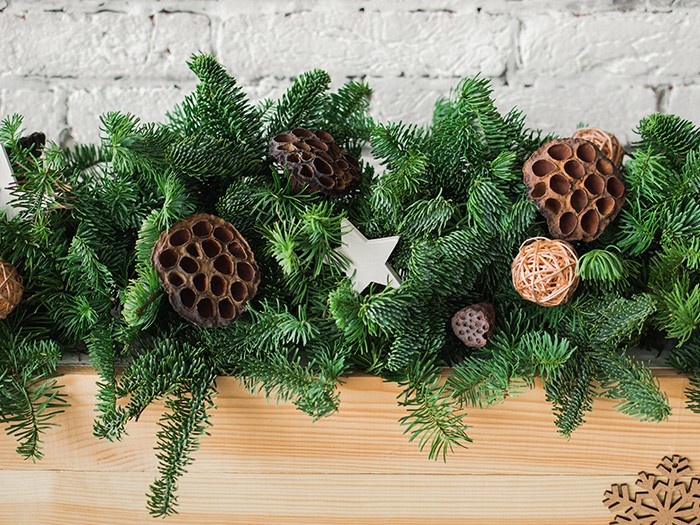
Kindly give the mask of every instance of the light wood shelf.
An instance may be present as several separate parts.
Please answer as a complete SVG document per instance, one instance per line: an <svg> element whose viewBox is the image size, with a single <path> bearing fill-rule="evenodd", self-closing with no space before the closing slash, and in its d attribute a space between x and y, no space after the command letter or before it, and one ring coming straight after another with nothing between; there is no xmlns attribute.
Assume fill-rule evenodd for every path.
<svg viewBox="0 0 700 525"><path fill-rule="evenodd" d="M221 378L211 434L205 438L193 464L181 482L179 515L159 522L151 519L145 509L145 494L156 473L153 445L161 406L150 407L139 421L129 425L129 434L122 443L107 443L92 436L97 376L91 368L64 367L62 381L72 406L56 420L61 426L46 433L45 460L36 464L22 460L14 453L15 442L3 434L0 439L0 525L108 525L152 523L223 524L416 524L601 525L609 522L611 516L602 503L603 492L613 483L633 482L639 471L653 469L664 455L677 453L688 457L700 470L700 417L685 409L683 392L689 380L669 370L654 371L674 410L667 423L642 423L616 412L612 400L598 400L585 425L569 441L557 434L550 409L539 386L488 410L469 410L467 418L474 443L467 449L457 449L445 463L432 461L404 436L397 421L405 412L397 403L398 386L367 376L350 377L342 387L340 412L315 423L292 407L249 395L235 378Z"/></svg>

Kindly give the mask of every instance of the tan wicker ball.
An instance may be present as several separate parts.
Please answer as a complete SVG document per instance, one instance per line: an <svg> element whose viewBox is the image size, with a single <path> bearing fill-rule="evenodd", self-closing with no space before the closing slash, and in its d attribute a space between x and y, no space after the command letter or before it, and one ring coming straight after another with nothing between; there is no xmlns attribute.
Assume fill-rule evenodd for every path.
<svg viewBox="0 0 700 525"><path fill-rule="evenodd" d="M20 303L24 290L21 277L13 266L6 262L0 260L0 319L6 318L15 308Z"/></svg>
<svg viewBox="0 0 700 525"><path fill-rule="evenodd" d="M551 240L540 236L526 240L521 246L519 252L512 264L512 282L517 292L525 299L536 303L542 306L556 306L569 300L576 289L579 281L577 270L577 254L569 243L559 240Z"/></svg>
<svg viewBox="0 0 700 525"><path fill-rule="evenodd" d="M602 153L612 161L616 168L620 168L624 154L624 150L618 139L612 133L596 128L579 128L573 133L572 138L576 138L590 141L600 149Z"/></svg>

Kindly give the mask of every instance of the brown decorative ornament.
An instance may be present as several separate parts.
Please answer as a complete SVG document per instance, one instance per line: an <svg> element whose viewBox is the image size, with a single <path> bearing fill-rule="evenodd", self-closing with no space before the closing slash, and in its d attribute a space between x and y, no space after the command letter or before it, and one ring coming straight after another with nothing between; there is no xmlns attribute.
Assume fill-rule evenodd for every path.
<svg viewBox="0 0 700 525"><path fill-rule="evenodd" d="M569 300L578 286L579 279L577 271L577 255L571 245L564 241L535 237L524 242L512 264L512 280L514 288L525 299L536 303L542 306L556 306Z"/></svg>
<svg viewBox="0 0 700 525"><path fill-rule="evenodd" d="M603 503L615 515L610 525L675 525L700 524L700 477L690 477L690 465L687 459L676 454L671 457L665 457L657 468L658 474L640 473L635 483L637 490L632 494L628 485L612 484L611 490L605 491Z"/></svg>
<svg viewBox="0 0 700 525"><path fill-rule="evenodd" d="M200 214L189 217L174 224L169 231L162 233L153 250L152 262L169 297L170 303L179 314L192 323L206 327L219 327L228 325L246 309L246 304L255 294L260 281L259 271L252 251L246 241L231 224L214 215Z"/></svg>
<svg viewBox="0 0 700 525"><path fill-rule="evenodd" d="M0 260L0 319L6 318L16 307L20 303L24 290L21 277L13 266L6 262Z"/></svg>
<svg viewBox="0 0 700 525"><path fill-rule="evenodd" d="M272 139L269 146L270 155L289 170L293 187L296 191L300 191L306 186L308 192L319 191L326 194L336 195L345 194L355 187L361 178L361 171L359 163L349 152L341 148L336 144L332 135L322 131L313 132L306 129L298 128L278 134Z"/></svg>
<svg viewBox="0 0 700 525"><path fill-rule="evenodd" d="M583 240L587 242L596 239L619 212L625 200L625 188L622 178L610 159L606 158L597 147L590 142L579 139L558 139L543 145L527 160L523 167L523 179L528 191L528 195L538 206L542 214L547 220L549 231L553 237L568 240Z"/></svg>
<svg viewBox="0 0 700 525"><path fill-rule="evenodd" d="M625 153L623 148L618 139L611 133L595 128L578 128L571 137L591 142L599 148L603 154L611 160L615 166L619 169L622 164L622 160Z"/></svg>
<svg viewBox="0 0 700 525"><path fill-rule="evenodd" d="M452 329L454 333L466 346L474 348L480 348L486 345L487 341L492 335L495 322L495 311L493 306L488 303L480 303L468 306L456 312L452 318Z"/></svg>

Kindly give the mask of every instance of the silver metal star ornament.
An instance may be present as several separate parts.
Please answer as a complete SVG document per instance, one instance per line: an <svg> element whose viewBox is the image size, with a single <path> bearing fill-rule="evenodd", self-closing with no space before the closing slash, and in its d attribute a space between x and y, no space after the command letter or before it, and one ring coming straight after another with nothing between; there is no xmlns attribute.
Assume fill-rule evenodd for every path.
<svg viewBox="0 0 700 525"><path fill-rule="evenodd" d="M369 240L347 219L342 220L342 246L335 250L350 262L345 273L353 279L355 290L361 293L372 282L394 287L400 286L401 282L400 278L387 262L394 249L400 240L400 236L395 236Z"/></svg>

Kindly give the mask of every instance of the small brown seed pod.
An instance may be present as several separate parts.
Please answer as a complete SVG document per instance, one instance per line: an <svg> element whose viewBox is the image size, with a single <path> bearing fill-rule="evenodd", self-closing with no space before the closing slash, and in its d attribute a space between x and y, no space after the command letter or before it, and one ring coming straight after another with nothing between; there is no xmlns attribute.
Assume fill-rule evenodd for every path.
<svg viewBox="0 0 700 525"><path fill-rule="evenodd" d="M495 322L495 311L493 306L488 303L478 303L466 307L456 312L452 318L452 329L454 333L466 346L474 348L480 348L486 345L487 341L492 335Z"/></svg>
<svg viewBox="0 0 700 525"><path fill-rule="evenodd" d="M6 262L0 260L0 319L6 318L16 307L20 302L22 298L24 290L21 277L13 266Z"/></svg>
<svg viewBox="0 0 700 525"><path fill-rule="evenodd" d="M522 245L512 264L512 280L514 288L525 299L536 303L542 306L554 306L564 303L570 299L578 285L579 279L577 271L577 255L573 248L565 241L537 237L526 240Z"/></svg>
<svg viewBox="0 0 700 525"><path fill-rule="evenodd" d="M318 191L327 194L345 194L355 187L361 178L361 171L359 163L350 153L337 145L332 135L322 131L313 132L306 129L296 128L279 134L272 139L269 146L270 155L289 170L293 187L297 191L301 191L305 186L309 192Z"/></svg>
<svg viewBox="0 0 700 525"><path fill-rule="evenodd" d="M538 206L542 214L547 220L550 234L554 237L566 240L583 240L587 242L596 239L619 212L625 200L625 188L622 178L610 159L604 156L598 148L590 142L579 139L560 139L544 144L523 165L523 179L528 191L528 195Z"/></svg>
<svg viewBox="0 0 700 525"><path fill-rule="evenodd" d="M198 214L177 222L167 232L163 232L153 248L152 262L169 297L170 303L179 314L192 323L206 327L217 327L226 326L237 318L246 308L246 304L255 294L260 281L259 271L252 251L246 241L231 224L214 215Z"/></svg>
<svg viewBox="0 0 700 525"><path fill-rule="evenodd" d="M572 138L582 139L591 142L599 148L603 154L611 160L618 170L622 164L622 160L625 152L618 139L611 133L595 128L579 128L573 133Z"/></svg>

